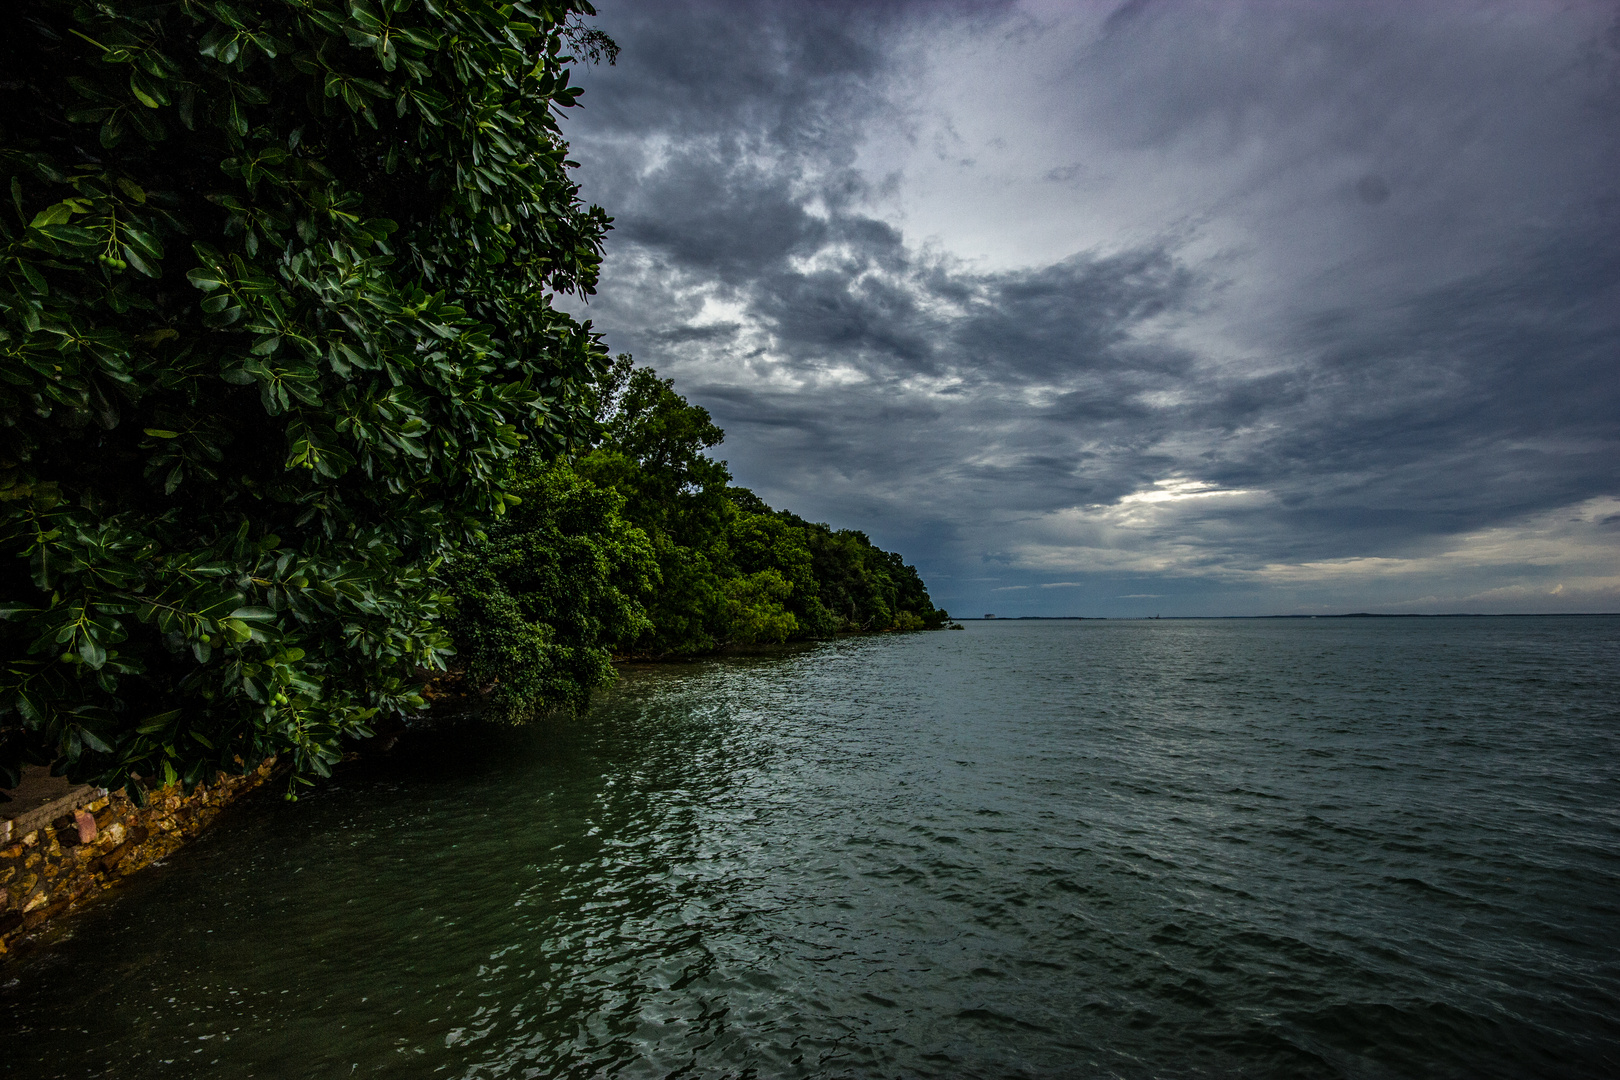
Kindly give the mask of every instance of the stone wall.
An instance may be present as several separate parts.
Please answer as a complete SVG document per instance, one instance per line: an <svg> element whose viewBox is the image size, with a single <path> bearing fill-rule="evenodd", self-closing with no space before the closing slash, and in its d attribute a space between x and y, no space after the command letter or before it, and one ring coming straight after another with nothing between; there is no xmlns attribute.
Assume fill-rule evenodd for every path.
<svg viewBox="0 0 1620 1080"><path fill-rule="evenodd" d="M179 785L149 790L145 807L138 807L122 792L86 787L64 788L61 794L0 823L0 955L7 952L51 920L86 903L120 879L168 855L206 828L226 805L263 783L274 767L274 758L244 776L219 775L213 784L199 787L188 797Z"/></svg>

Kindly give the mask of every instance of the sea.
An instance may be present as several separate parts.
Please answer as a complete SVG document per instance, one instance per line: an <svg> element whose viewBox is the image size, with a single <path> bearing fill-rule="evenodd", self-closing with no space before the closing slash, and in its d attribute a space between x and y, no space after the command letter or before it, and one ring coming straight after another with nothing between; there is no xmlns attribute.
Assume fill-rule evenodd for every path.
<svg viewBox="0 0 1620 1080"><path fill-rule="evenodd" d="M589 711L512 729L456 720L410 732L391 752L351 763L293 803L264 790L227 812L203 838L64 921L39 946L0 964L0 1075L22 1077L503 1078L1620 1077L1620 617L970 621L963 630L865 636L761 655L628 667Z"/></svg>

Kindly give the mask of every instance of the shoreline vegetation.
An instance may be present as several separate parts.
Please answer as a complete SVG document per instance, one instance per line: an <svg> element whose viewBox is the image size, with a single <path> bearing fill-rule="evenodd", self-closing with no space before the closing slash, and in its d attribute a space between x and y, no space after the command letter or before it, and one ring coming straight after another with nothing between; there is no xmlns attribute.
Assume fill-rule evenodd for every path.
<svg viewBox="0 0 1620 1080"><path fill-rule="evenodd" d="M288 765L289 798L374 734L423 711L454 669L498 718L517 723L541 710L582 708L619 656L682 657L817 637L946 625L914 569L858 532L835 530L768 506L707 455L723 433L654 374L610 353L597 332L553 304L557 295L592 295L612 218L582 201L558 118L579 102L572 68L618 57L586 0L379 3L372 0L160 0L137 6L36 0L0 47L10 107L0 121L0 790L13 787L28 765L144 800L148 786L195 786L275 758Z"/></svg>
<svg viewBox="0 0 1620 1080"><path fill-rule="evenodd" d="M518 497L484 537L457 556L446 572L456 600L450 629L459 649L455 664L431 689L477 699L495 720L520 720L540 712L585 707L592 690L613 680L613 663L681 660L841 635L943 628L950 616L934 606L916 569L854 530L838 530L771 507L749 489L732 485L727 463L707 455L725 436L704 408L689 404L667 381L622 353L585 393L591 435L556 458L520 460L509 493Z"/></svg>

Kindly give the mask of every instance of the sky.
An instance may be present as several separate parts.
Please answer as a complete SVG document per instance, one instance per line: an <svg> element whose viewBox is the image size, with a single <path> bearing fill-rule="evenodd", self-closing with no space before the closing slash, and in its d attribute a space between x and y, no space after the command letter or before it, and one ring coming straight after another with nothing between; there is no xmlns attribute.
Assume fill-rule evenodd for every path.
<svg viewBox="0 0 1620 1080"><path fill-rule="evenodd" d="M564 304L714 415L735 482L809 519L858 530L917 565L936 603L959 615L1218 615L1620 611L1620 4L1571 2L1325 2L923 3L600 0L597 24L622 46L618 61L576 73L586 92L565 123L584 196L615 216L598 294Z"/></svg>

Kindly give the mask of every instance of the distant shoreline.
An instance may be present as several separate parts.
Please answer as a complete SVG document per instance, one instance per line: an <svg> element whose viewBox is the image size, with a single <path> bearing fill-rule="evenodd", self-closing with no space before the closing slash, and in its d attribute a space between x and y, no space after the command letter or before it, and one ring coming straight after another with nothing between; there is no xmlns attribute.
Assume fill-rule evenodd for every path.
<svg viewBox="0 0 1620 1080"><path fill-rule="evenodd" d="M1620 612L1552 613L1384 613L1355 612L1323 615L1300 614L1240 616L1126 616L1104 617L1069 616L992 616L986 617L952 616L957 621L1156 621L1291 619L1342 619L1365 618L1417 619L1428 618L1586 618L1620 616Z"/></svg>

